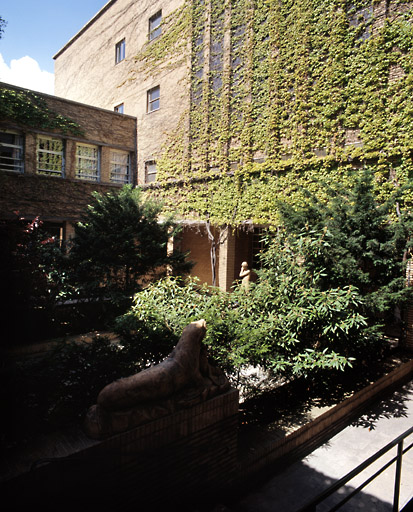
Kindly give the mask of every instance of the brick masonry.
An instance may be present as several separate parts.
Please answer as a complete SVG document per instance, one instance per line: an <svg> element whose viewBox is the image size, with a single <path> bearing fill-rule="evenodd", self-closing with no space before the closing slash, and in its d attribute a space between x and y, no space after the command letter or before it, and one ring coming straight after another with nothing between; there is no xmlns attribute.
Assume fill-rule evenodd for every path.
<svg viewBox="0 0 413 512"><path fill-rule="evenodd" d="M120 185L110 182L110 150L121 150L129 153L131 160L132 183L136 183L136 174L132 174L136 166L136 118L120 114L49 95L35 93L45 100L50 109L77 122L83 131L82 135L64 135L57 130L47 130L24 126L11 119L0 119L0 129L17 132L24 137L24 173L20 173L5 171L0 173L0 219L13 218L15 211L28 220L40 215L41 220L65 224L66 239L72 230L71 223L78 221L85 208L90 202L92 191L103 193L119 189ZM61 138L65 143L64 160L64 177L44 176L36 173L37 153L37 139L38 135ZM97 145L100 150L100 176L98 182L76 179L76 143ZM20 91L20 88L3 84L8 88Z"/></svg>
<svg viewBox="0 0 413 512"><path fill-rule="evenodd" d="M50 505L65 504L72 506L79 503L88 503L111 510L116 506L123 510L140 507L144 510L165 510L173 504L175 511L177 504L200 499L212 489L219 489L232 484L235 477L237 456L238 390L231 391L188 409L146 424L100 442L91 440L80 432L63 436L48 449L54 457L44 464L38 463L35 470L26 472L5 482L0 488L2 492L20 498L24 506L29 498L31 505L43 503L45 495Z"/></svg>
<svg viewBox="0 0 413 512"><path fill-rule="evenodd" d="M273 435L263 436L254 444L247 440L238 440L238 392L234 390L191 408L141 426L103 441L95 441L88 438L80 431L65 432L50 438L48 446L31 453L31 457L26 457L25 465L16 466L0 484L0 488L4 501L12 497L18 511L20 505L34 508L41 504L43 509L73 510L73 506L91 507L95 510L137 510L194 510L187 506L205 499L241 489L250 484L263 472L282 467L306 454L342 429L371 405L413 378L413 359L334 407L329 408L303 425L292 426L276 439Z"/></svg>
<svg viewBox="0 0 413 512"><path fill-rule="evenodd" d="M293 427L277 438L269 437L266 441L262 438L258 446L250 447L240 451L237 485L239 486L258 476L269 468L274 467L282 468L288 461L295 460L311 452L315 447L320 445L341 430L360 415L368 406L390 393L413 378L413 360L411 360L350 397L337 405L330 408L302 426Z"/></svg>
<svg viewBox="0 0 413 512"><path fill-rule="evenodd" d="M171 60L161 69L153 70L149 73L145 66L142 70L134 58L148 41L149 18L162 10L162 19L165 23L171 13L182 5L182 0L118 0L107 3L86 26L67 43L55 56L55 91L57 95L111 110L119 104L123 104L125 113L136 116L139 142L138 147L138 162L139 184L145 183L145 162L160 159L162 145L168 140L168 134L176 131L182 116L189 108L188 76L189 62L183 62L171 67ZM147 113L147 91L160 85L160 109ZM115 63L115 47L123 38L125 42L125 60ZM187 127L182 126L184 132Z"/></svg>

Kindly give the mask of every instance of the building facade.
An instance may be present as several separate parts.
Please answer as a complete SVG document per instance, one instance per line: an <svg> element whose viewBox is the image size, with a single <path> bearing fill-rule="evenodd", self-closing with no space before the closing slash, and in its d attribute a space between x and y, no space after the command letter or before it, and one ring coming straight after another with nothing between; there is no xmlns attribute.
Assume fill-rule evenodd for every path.
<svg viewBox="0 0 413 512"><path fill-rule="evenodd" d="M298 207L306 203L304 189L323 200L326 187L350 186L359 168L368 167L375 172L378 195L384 199L391 190L404 184L413 171L412 149L413 123L410 104L413 91L411 62L413 58L412 2L408 0L361 0L351 4L340 0L161 0L154 1L111 0L55 56L56 95L136 116L138 131L138 183L184 221L184 231L180 243L183 249L189 249L197 264L193 272L211 284L210 248L217 253L216 284L228 290L239 274L240 262L246 260L253 268L260 249L259 233L262 228L278 226L278 204L281 200ZM410 208L413 196L406 194L402 207Z"/></svg>
<svg viewBox="0 0 413 512"><path fill-rule="evenodd" d="M158 160L160 156L165 134L175 130L179 118L189 107L188 85L185 79L188 72L188 61L182 62L176 67L160 70L155 74L148 74L145 69L141 69L135 57L146 44L152 45L161 39L165 21L181 4L182 0L153 1L145 0L117 0L108 2L55 56L55 94L61 97L134 116L137 120L137 130L139 135L138 154L138 183L143 184L152 182L156 180Z"/></svg>
<svg viewBox="0 0 413 512"><path fill-rule="evenodd" d="M31 222L38 215L52 233L66 239L72 235L74 223L79 221L82 213L89 203L93 191L104 193L118 188L127 183L136 184L136 118L124 115L49 95L36 93L5 84L0 84L3 105L20 104L19 109L27 118L20 118L11 111L3 111L0 126L0 219L5 220L15 217L15 212Z"/></svg>

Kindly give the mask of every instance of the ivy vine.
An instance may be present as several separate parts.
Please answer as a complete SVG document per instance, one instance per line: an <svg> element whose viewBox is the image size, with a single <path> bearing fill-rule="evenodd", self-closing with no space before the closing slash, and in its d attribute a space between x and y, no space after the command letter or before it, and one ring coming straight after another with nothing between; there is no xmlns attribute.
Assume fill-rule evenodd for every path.
<svg viewBox="0 0 413 512"><path fill-rule="evenodd" d="M55 129L59 130L65 134L80 135L84 133L80 126L74 121L69 118L55 112L49 108L45 99L28 90L17 90L0 87L0 119L12 119L26 126L48 129Z"/></svg>
<svg viewBox="0 0 413 512"><path fill-rule="evenodd" d="M190 62L189 87L191 96L190 109L182 115L178 129L169 135L159 164L158 183L148 192L163 199L167 207L173 211L178 203L180 215L201 219L207 210L212 223L239 223L248 218L259 224L275 225L277 221L277 200L282 197L295 206L305 200L301 190L305 187L323 198L323 186L352 182L355 169L368 166L375 171L377 196L384 201L395 187L409 182L413 174L413 16L411 2L399 0L278 0L186 0L177 13L169 17L160 40L149 43L136 58L152 74L165 65ZM413 194L405 193L404 206L413 207ZM177 46L176 37L178 32L187 38Z"/></svg>

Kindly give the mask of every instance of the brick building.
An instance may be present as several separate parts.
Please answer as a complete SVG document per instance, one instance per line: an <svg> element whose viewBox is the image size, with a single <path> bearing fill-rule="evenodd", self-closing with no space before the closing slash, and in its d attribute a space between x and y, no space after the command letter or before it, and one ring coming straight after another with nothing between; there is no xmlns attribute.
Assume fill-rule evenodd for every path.
<svg viewBox="0 0 413 512"><path fill-rule="evenodd" d="M64 116L80 128L78 133L66 133L58 128L43 128L39 126L31 126L12 118L1 118L0 123L0 219L12 218L17 210L20 216L30 220L38 216L46 223L50 232L64 239L69 238L73 230L73 223L79 221L82 212L90 201L90 196L93 191L104 193L120 187L126 183L136 184L136 121L134 117L52 96L28 91L6 84L0 84L1 89L16 93L22 98L33 98L41 103L50 114Z"/></svg>
<svg viewBox="0 0 413 512"><path fill-rule="evenodd" d="M55 93L62 97L103 108L132 115L137 118L137 172L138 184L142 186L163 183L158 175L158 161L162 156L163 146L168 140L169 135L178 129L181 124L188 125L189 121L185 117L191 106L191 87L189 78L191 59L185 52L172 66L162 66L148 73L146 69L140 69L134 57L143 48L157 42L170 23L169 18L185 3L181 0L159 0L153 1L111 0L55 55ZM214 238L217 257L216 284L227 291L238 276L242 261L247 260L252 264L259 248L259 228L245 221L241 230L234 227L223 230L213 225L210 232ZM190 258L195 264L191 272L205 282L212 284L212 276L210 255L211 241L205 221L182 217L183 229L180 239L175 241L175 245L184 251L190 251Z"/></svg>
<svg viewBox="0 0 413 512"><path fill-rule="evenodd" d="M312 186L320 178L335 183L365 165L375 166L382 182L401 184L406 176L406 158L411 162L408 122L411 44L405 37L411 24L411 1L364 0L356 5L330 0L275 1L241 0L226 2L215 0L110 0L55 56L55 93L62 97L135 116L137 120L137 181L153 195L165 199L168 209L177 212L185 225L179 245L197 262L192 272L211 285L211 233L217 252L217 284L227 291L238 276L240 263L245 260L253 267L260 248L259 233L263 227L277 224L277 199L285 198L296 204L304 201L297 191L299 187Z"/></svg>

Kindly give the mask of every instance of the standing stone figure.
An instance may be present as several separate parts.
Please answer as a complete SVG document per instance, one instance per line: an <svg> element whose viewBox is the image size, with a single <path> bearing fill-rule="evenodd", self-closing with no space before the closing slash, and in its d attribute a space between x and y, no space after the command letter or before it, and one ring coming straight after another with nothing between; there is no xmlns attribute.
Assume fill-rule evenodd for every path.
<svg viewBox="0 0 413 512"><path fill-rule="evenodd" d="M241 286L247 291L248 291L251 278L251 271L248 266L248 263L244 261L241 265L241 270L239 276L242 280Z"/></svg>

